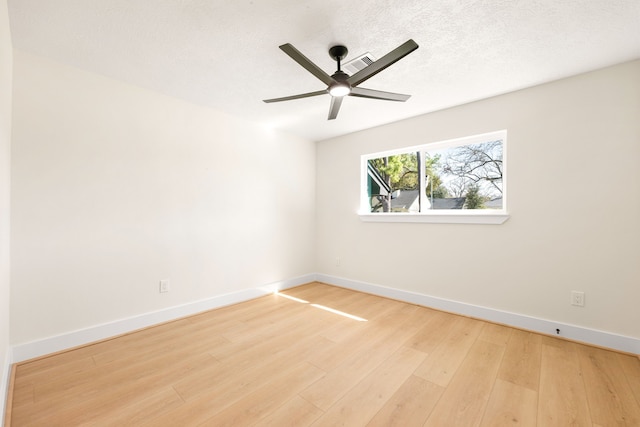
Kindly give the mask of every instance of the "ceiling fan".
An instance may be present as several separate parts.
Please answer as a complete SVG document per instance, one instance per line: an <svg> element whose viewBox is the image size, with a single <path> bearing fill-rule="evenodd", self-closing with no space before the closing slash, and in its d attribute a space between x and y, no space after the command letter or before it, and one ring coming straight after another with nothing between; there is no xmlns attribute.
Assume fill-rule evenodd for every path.
<svg viewBox="0 0 640 427"><path fill-rule="evenodd" d="M327 89L296 95L264 100L265 103L285 101L327 94L332 96L329 113L328 120L334 120L337 116L344 96L354 96L366 98L405 102L411 95L394 93L362 88L357 86L404 57L418 48L418 44L413 40L409 40L376 61L350 76L341 70L341 62L346 56L348 52L347 47L340 45L333 46L329 50L329 54L337 63L337 71L330 76L321 69L290 44L282 44L279 48L316 77L327 85Z"/></svg>

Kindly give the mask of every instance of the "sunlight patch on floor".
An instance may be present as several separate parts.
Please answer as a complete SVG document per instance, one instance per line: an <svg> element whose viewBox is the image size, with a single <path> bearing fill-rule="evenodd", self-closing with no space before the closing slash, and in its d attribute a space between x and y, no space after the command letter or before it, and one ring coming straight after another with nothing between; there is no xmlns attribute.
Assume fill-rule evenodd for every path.
<svg viewBox="0 0 640 427"><path fill-rule="evenodd" d="M284 294L277 291L276 290L275 294L283 297L300 303L309 304L309 302L305 300L300 299L295 297Z"/></svg>
<svg viewBox="0 0 640 427"><path fill-rule="evenodd" d="M322 305L318 304L312 304L308 301L291 296L277 291L273 293L277 295L294 301L305 304L310 304L310 306L330 312L336 314L355 320L362 322L366 322L368 320L363 318L338 310Z"/></svg>
<svg viewBox="0 0 640 427"><path fill-rule="evenodd" d="M359 321L363 321L366 322L367 320L363 318L347 313L321 305L317 304L311 304L311 306L336 314L349 318Z"/></svg>

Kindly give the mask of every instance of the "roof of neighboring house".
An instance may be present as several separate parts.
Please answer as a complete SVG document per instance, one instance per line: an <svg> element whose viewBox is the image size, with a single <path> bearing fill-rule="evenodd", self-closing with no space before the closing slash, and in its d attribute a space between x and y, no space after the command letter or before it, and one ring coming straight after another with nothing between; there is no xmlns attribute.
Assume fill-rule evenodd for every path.
<svg viewBox="0 0 640 427"><path fill-rule="evenodd" d="M484 203L485 208L492 209L502 209L503 207L503 199L502 197L498 197L496 198L488 201Z"/></svg>
<svg viewBox="0 0 640 427"><path fill-rule="evenodd" d="M432 209L462 209L464 205L466 198L464 197L457 198L433 198L433 204Z"/></svg>
<svg viewBox="0 0 640 427"><path fill-rule="evenodd" d="M417 190L402 190L397 193L396 197L391 199L391 211L409 211L411 207L416 201L419 191Z"/></svg>
<svg viewBox="0 0 640 427"><path fill-rule="evenodd" d="M391 200L391 206L392 210L407 210L415 203L418 196L418 190L403 190L398 192L397 196ZM433 207L430 209L463 209L466 198L463 197L458 198L433 198ZM427 203L427 207L431 201L428 197L423 202Z"/></svg>

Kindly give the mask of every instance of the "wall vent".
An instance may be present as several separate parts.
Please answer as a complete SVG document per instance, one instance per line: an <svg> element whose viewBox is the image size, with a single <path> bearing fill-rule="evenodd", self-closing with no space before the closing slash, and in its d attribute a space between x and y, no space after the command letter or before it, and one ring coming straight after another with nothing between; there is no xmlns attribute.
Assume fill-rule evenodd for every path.
<svg viewBox="0 0 640 427"><path fill-rule="evenodd" d="M368 52L340 65L341 69L351 76L367 66L373 63L377 59L370 53Z"/></svg>

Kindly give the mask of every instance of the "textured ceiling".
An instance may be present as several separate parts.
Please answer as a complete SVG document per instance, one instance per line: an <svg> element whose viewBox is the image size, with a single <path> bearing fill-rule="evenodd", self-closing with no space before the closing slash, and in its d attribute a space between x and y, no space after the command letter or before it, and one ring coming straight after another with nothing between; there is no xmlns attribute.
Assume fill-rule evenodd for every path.
<svg viewBox="0 0 640 427"><path fill-rule="evenodd" d="M622 62L640 58L640 0L483 0L385 0L348 1L324 0L8 0L13 47L235 115L314 140L320 140L476 100ZM262 103L263 99L325 89L324 85L277 48L288 41L331 75L336 65L327 53L329 47L338 43L348 46L350 59L368 51L379 58L410 38L420 45L419 49L366 82L361 87L412 94L406 104L347 97L336 121L326 121L330 99L329 95L273 104Z"/></svg>

